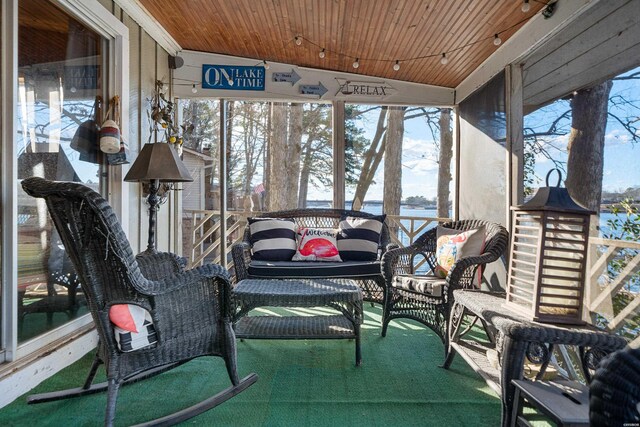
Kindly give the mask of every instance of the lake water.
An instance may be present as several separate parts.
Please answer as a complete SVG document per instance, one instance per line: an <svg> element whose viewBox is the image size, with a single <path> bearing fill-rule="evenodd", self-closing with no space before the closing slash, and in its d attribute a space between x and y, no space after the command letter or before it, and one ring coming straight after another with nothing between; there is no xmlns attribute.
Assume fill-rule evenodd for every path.
<svg viewBox="0 0 640 427"><path fill-rule="evenodd" d="M400 216L425 217L437 217L437 213L436 209L412 209L401 205ZM599 218L599 224L600 236L611 233L608 225L608 221L614 219L615 215L611 213L602 213ZM363 211L378 215L382 214L382 204L365 204ZM404 225L409 225L409 221L403 221ZM435 223L427 228L428 230L437 224ZM345 204L348 210L350 207L350 203ZM451 211L449 215L451 217Z"/></svg>

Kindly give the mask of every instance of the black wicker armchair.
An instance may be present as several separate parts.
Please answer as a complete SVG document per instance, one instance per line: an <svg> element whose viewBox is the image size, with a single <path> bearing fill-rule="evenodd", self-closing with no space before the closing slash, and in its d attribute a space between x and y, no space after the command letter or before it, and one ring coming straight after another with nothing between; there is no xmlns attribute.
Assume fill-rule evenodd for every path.
<svg viewBox="0 0 640 427"><path fill-rule="evenodd" d="M590 424L594 426L625 426L640 425L640 349L634 349L627 347L612 354L601 362L589 386L590 402L589 412Z"/></svg>
<svg viewBox="0 0 640 427"><path fill-rule="evenodd" d="M454 264L445 280L437 278L433 275L436 265L437 228L429 229L410 246L387 251L382 257L382 270L386 287L386 298L383 315L382 336L386 335L389 322L393 319L404 318L416 320L433 330L443 340L445 352L448 346L447 326L449 318L449 313L453 300L453 289L474 288L474 279L478 272L482 272L487 263L491 263L503 255L508 245L508 232L502 225L480 220L462 220L440 224L444 227L462 232L485 226L485 243L483 253L478 256L463 257ZM408 285L393 279L409 275ZM417 271L420 264L430 272L421 274Z"/></svg>
<svg viewBox="0 0 640 427"><path fill-rule="evenodd" d="M155 421L168 425L185 420L210 409L242 391L258 379L254 373L240 380L237 373L236 343L231 321L230 283L227 271L218 265L208 265L185 272L182 259L172 254L146 252L135 258L114 212L104 198L89 188L78 183L46 181L40 178L29 178L22 181L22 186L29 195L45 199L50 214L77 272L99 336L99 342L93 364L83 386L79 388L30 396L27 402L35 403L60 399L108 390L105 425L114 425L117 395L121 385L162 372L200 356L210 355L223 358L232 384L229 388L193 406ZM144 308L150 315L155 332L155 343L130 351L120 350L110 318L110 308L117 304L129 304ZM107 383L92 384L97 370L101 364L106 365Z"/></svg>

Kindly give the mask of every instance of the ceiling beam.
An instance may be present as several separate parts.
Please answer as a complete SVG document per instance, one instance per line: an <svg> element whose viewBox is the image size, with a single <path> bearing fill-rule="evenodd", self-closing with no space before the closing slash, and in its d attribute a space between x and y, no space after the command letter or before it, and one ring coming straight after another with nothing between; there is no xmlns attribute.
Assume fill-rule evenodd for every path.
<svg viewBox="0 0 640 427"><path fill-rule="evenodd" d="M173 56L177 55L182 49L180 45L149 12L138 0L114 0L127 14L132 19L145 31L168 53Z"/></svg>

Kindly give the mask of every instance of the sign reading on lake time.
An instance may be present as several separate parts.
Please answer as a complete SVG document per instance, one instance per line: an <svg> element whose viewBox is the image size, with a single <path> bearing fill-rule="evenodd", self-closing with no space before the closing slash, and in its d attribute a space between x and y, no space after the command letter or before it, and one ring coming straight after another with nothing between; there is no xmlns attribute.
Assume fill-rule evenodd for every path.
<svg viewBox="0 0 640 427"><path fill-rule="evenodd" d="M202 73L202 89L246 90L265 91L265 68L262 66L246 66L224 65L215 65L203 64Z"/></svg>

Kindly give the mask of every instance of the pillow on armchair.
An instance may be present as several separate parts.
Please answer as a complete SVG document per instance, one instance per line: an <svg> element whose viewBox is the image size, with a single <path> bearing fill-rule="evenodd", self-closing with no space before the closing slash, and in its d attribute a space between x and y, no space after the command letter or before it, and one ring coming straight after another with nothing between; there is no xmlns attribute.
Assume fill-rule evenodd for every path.
<svg viewBox="0 0 640 427"><path fill-rule="evenodd" d="M114 333L119 349L124 352L128 352L150 346L157 342L157 337L155 329L150 313L142 307L132 304L115 304L109 308L109 317L114 329Z"/></svg>
<svg viewBox="0 0 640 427"><path fill-rule="evenodd" d="M436 233L437 237L436 250L436 260L437 264L434 273L437 277L446 278L449 272L456 261L462 258L470 256L477 256L483 253L485 242L485 226L462 232L444 227L438 226ZM480 286L481 277L479 273L476 285Z"/></svg>

